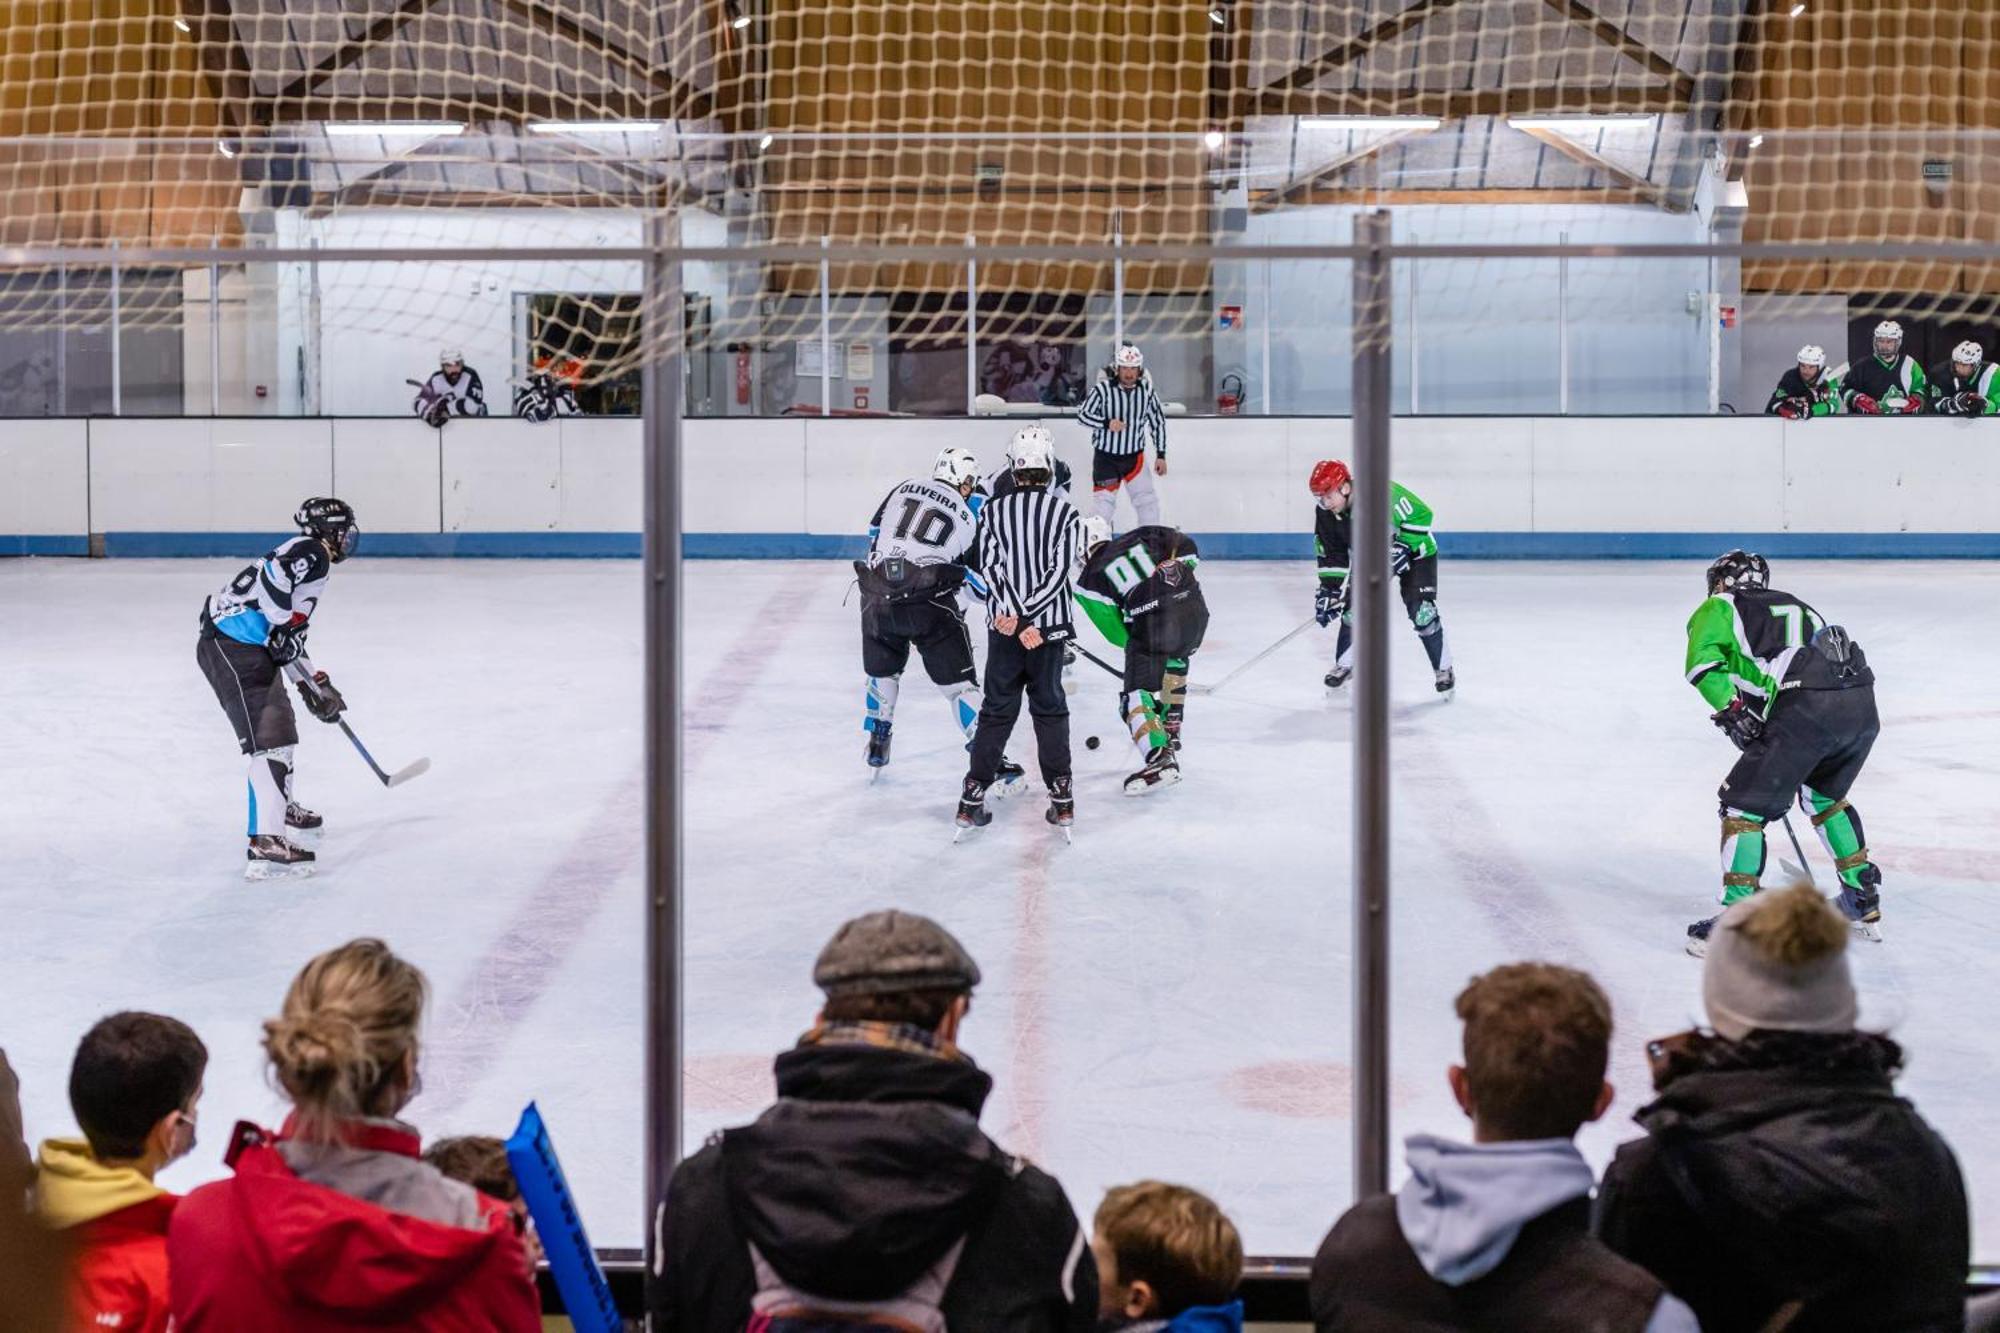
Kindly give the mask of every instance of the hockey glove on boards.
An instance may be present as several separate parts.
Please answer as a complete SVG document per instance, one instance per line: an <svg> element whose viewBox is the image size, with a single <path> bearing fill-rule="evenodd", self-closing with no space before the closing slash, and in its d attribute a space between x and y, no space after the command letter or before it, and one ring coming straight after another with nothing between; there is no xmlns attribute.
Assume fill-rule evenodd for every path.
<svg viewBox="0 0 2000 1333"><path fill-rule="evenodd" d="M1739 751L1747 749L1750 744L1762 736L1765 723L1739 699L1735 699L1725 708L1717 711L1711 715L1712 722L1725 733Z"/></svg>
<svg viewBox="0 0 2000 1333"><path fill-rule="evenodd" d="M1918 414L1922 411L1923 403L1921 398L1916 396L1910 396L1903 399L1898 407L1902 414Z"/></svg>
<svg viewBox="0 0 2000 1333"><path fill-rule="evenodd" d="M1783 400L1776 413L1783 418L1794 420L1804 419L1810 415L1810 402L1803 398L1794 397Z"/></svg>
<svg viewBox="0 0 2000 1333"><path fill-rule="evenodd" d="M301 698L308 712L323 723L335 723L344 710L344 699L336 688L332 686L327 673L321 671L314 673L310 683L300 680L295 682Z"/></svg>
<svg viewBox="0 0 2000 1333"><path fill-rule="evenodd" d="M1857 394L1853 399L1851 405L1855 413L1877 415L1881 414L1881 407L1876 399L1866 394Z"/></svg>
<svg viewBox="0 0 2000 1333"><path fill-rule="evenodd" d="M277 663L287 664L299 658L305 650L308 625L302 621L272 626L268 632L265 646Z"/></svg>
<svg viewBox="0 0 2000 1333"><path fill-rule="evenodd" d="M1322 580L1315 591L1314 618L1318 626L1325 627L1341 616L1345 608L1345 581Z"/></svg>

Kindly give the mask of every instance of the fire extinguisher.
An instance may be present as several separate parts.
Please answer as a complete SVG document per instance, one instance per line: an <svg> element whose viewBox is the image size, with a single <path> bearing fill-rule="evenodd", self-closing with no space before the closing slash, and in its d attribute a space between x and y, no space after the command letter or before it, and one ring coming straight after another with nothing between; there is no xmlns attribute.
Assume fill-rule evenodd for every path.
<svg viewBox="0 0 2000 1333"><path fill-rule="evenodd" d="M1217 400L1218 414L1233 415L1238 413L1244 400L1245 392L1245 381L1242 375L1231 372L1224 375L1220 382Z"/></svg>
<svg viewBox="0 0 2000 1333"><path fill-rule="evenodd" d="M751 353L747 346L739 345L735 353L735 400L738 406L747 406L751 401Z"/></svg>

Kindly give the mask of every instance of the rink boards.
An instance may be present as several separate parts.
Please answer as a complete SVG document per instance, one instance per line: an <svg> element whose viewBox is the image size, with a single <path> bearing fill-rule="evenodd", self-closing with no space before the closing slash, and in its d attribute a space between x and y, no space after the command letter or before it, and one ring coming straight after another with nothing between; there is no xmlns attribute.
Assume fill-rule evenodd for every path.
<svg viewBox="0 0 2000 1333"><path fill-rule="evenodd" d="M371 553L382 555L632 556L640 549L642 426L636 419L577 419L539 425L508 419L455 422L440 432L411 419L123 419L11 421L0 435L0 554L89 554L153 556L237 553L280 531L303 495L336 493L357 506ZM1433 504L1448 551L1459 557L1691 557L1742 542L1784 556L2000 557L2000 421L1911 419L1412 417L1395 423L1396 476ZM938 448L959 444L996 467L1018 419L701 419L684 422L686 554L697 557L830 557L859 551L859 532L893 481L927 469ZM1217 556L1299 558L1309 554L1309 511L1303 481L1315 459L1348 453L1349 418L1185 418L1172 421L1164 518L1193 533ZM1088 438L1070 418L1052 418L1061 453L1080 477L1089 476Z"/></svg>

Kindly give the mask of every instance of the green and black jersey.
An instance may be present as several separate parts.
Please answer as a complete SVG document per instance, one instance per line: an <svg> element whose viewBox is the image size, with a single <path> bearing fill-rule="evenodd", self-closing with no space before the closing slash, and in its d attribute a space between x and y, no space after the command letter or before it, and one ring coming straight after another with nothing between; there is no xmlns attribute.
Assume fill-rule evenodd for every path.
<svg viewBox="0 0 2000 1333"><path fill-rule="evenodd" d="M1412 560L1437 554L1438 548L1433 532L1434 513L1424 501L1403 485L1392 482L1391 539L1409 548ZM1315 535L1319 577L1324 580L1344 581L1348 577L1351 558L1352 503L1338 514L1320 506L1315 509Z"/></svg>
<svg viewBox="0 0 2000 1333"><path fill-rule="evenodd" d="M1840 386L1833 376L1824 371L1809 384L1795 365L1783 374L1765 409L1766 414L1779 416L1787 403L1798 404L1799 415L1815 417L1835 414L1840 408Z"/></svg>
<svg viewBox="0 0 2000 1333"><path fill-rule="evenodd" d="M1826 622L1809 605L1784 592L1766 589L1741 589L1708 597L1694 612L1687 625L1686 677L1714 710L1726 708L1737 696L1760 715L1767 715L1792 657Z"/></svg>
<svg viewBox="0 0 2000 1333"><path fill-rule="evenodd" d="M1899 411L1906 399L1924 404L1927 396L1927 379L1921 367L1912 357L1902 354L1887 362L1877 355L1871 355L1836 372L1835 378L1844 409L1853 412L1856 397L1864 396L1874 399L1887 411Z"/></svg>
<svg viewBox="0 0 2000 1333"><path fill-rule="evenodd" d="M1169 526L1147 524L1103 544L1089 557L1077 582L1077 601L1107 640L1115 646L1125 647L1135 626L1151 617L1171 617L1180 606L1200 603L1201 595L1195 574L1200 558L1194 539Z"/></svg>

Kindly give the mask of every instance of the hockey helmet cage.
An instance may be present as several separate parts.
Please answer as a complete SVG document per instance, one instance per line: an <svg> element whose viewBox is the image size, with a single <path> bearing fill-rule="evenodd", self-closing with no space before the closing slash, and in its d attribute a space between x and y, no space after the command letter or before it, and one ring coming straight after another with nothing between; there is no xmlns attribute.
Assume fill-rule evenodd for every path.
<svg viewBox="0 0 2000 1333"><path fill-rule="evenodd" d="M1052 474L1054 440L1050 430L1038 424L1021 427L1013 437L1007 454L1009 470L1015 473L1033 473Z"/></svg>
<svg viewBox="0 0 2000 1333"><path fill-rule="evenodd" d="M1764 557L1738 548L1725 553L1717 558L1708 568L1706 576L1708 593L1712 596L1731 589L1761 589L1768 586L1769 566Z"/></svg>
<svg viewBox="0 0 2000 1333"><path fill-rule="evenodd" d="M1900 324L1892 320L1886 320L1877 324L1873 332L1871 347L1877 357L1894 356L1899 352L1904 340L1904 333ZM1885 353L1882 349L1885 343L1891 344L1890 350Z"/></svg>
<svg viewBox="0 0 2000 1333"><path fill-rule="evenodd" d="M1797 363L1824 369L1827 359L1825 350L1820 345L1808 344L1800 348L1796 358Z"/></svg>
<svg viewBox="0 0 2000 1333"><path fill-rule="evenodd" d="M1145 364L1142 351L1135 344L1125 343L1116 350L1113 361L1114 368L1144 369Z"/></svg>
<svg viewBox="0 0 2000 1333"><path fill-rule="evenodd" d="M1084 520L1083 527L1084 540L1083 549L1087 556L1110 540L1112 534L1109 520L1098 514L1093 514Z"/></svg>
<svg viewBox="0 0 2000 1333"><path fill-rule="evenodd" d="M1955 345L1951 354L1953 363L1970 365L1976 368L1983 362L1983 349L1979 343L1968 340Z"/></svg>
<svg viewBox="0 0 2000 1333"><path fill-rule="evenodd" d="M970 451L956 446L945 448L938 454L934 465L933 478L955 488L978 479L978 466L976 458Z"/></svg>
<svg viewBox="0 0 2000 1333"><path fill-rule="evenodd" d="M302 502L294 515L294 522L302 532L318 539L326 546L333 561L337 563L345 559L358 548L359 530L352 507L340 499L328 497L314 497Z"/></svg>
<svg viewBox="0 0 2000 1333"><path fill-rule="evenodd" d="M1346 464L1339 460L1321 460L1316 463L1309 474L1309 490L1316 497L1322 497L1351 484L1351 475Z"/></svg>

